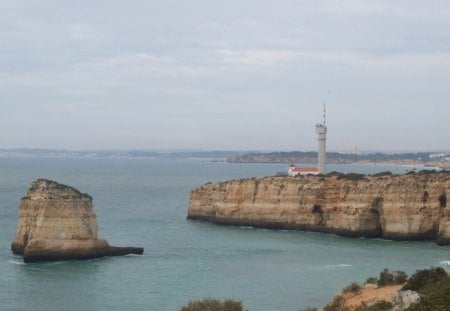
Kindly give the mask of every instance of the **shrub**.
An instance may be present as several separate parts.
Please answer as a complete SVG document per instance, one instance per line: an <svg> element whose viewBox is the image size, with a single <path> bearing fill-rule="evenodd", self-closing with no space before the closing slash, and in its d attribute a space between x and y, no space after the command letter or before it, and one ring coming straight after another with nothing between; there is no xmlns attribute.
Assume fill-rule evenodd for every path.
<svg viewBox="0 0 450 311"><path fill-rule="evenodd" d="M187 306L182 306L179 311L242 311L244 310L241 302L237 301L229 300L221 301L217 299L202 299L204 300L190 301Z"/></svg>
<svg viewBox="0 0 450 311"><path fill-rule="evenodd" d="M393 175L393 173L389 171L383 171L385 172L380 172L372 175L376 177L384 176L388 176Z"/></svg>
<svg viewBox="0 0 450 311"><path fill-rule="evenodd" d="M426 175L435 174L436 172L437 171L433 169L431 170L422 170L417 173L420 175Z"/></svg>
<svg viewBox="0 0 450 311"><path fill-rule="evenodd" d="M339 180L340 179L345 179L355 181L364 180L366 177L367 176L363 174L353 173L350 173L346 174L340 175L336 178Z"/></svg>
<svg viewBox="0 0 450 311"><path fill-rule="evenodd" d="M384 269L380 274L380 275L377 281L377 285L380 287L391 285L396 285L405 283L407 279L407 276L405 272L401 271L396 271L392 273L390 273L388 269Z"/></svg>
<svg viewBox="0 0 450 311"><path fill-rule="evenodd" d="M408 277L406 273L402 271L396 271L394 275L394 283L397 284L402 284L406 282L408 278Z"/></svg>
<svg viewBox="0 0 450 311"><path fill-rule="evenodd" d="M365 284L377 284L378 279L375 277L370 277L366 279Z"/></svg>
<svg viewBox="0 0 450 311"><path fill-rule="evenodd" d="M385 301L380 301L370 306L366 306L368 305L364 303L359 306L354 310L356 311L385 311L390 310L393 308L393 304L389 302Z"/></svg>
<svg viewBox="0 0 450 311"><path fill-rule="evenodd" d="M344 293L349 293L349 292L353 293L357 293L361 290L361 286L357 283L355 282L353 282L350 284L341 291Z"/></svg>
<svg viewBox="0 0 450 311"><path fill-rule="evenodd" d="M435 267L429 269L419 270L411 276L408 280L407 285L403 286L402 290L408 290L419 291L425 287L430 284L436 284L437 282L447 278L447 273L443 268L439 267Z"/></svg>
<svg viewBox="0 0 450 311"><path fill-rule="evenodd" d="M336 295L332 302L326 305L323 309L323 311L348 311L348 310L345 306L345 301L341 295Z"/></svg>
<svg viewBox="0 0 450 311"><path fill-rule="evenodd" d="M324 176L344 176L346 175L340 172L334 171L328 173Z"/></svg>
<svg viewBox="0 0 450 311"><path fill-rule="evenodd" d="M407 309L408 311L441 310L450 310L450 278L447 277L435 283L428 283L428 285L420 290L419 292L421 296L420 301L416 304Z"/></svg>
<svg viewBox="0 0 450 311"><path fill-rule="evenodd" d="M384 269L380 274L377 283L377 285L381 287L382 286L392 285L394 282L394 276L390 273L388 269Z"/></svg>

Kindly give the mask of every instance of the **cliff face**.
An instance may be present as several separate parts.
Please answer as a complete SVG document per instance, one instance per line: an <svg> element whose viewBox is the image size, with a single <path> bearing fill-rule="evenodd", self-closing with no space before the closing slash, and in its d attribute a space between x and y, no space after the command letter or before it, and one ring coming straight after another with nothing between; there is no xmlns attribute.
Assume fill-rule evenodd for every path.
<svg viewBox="0 0 450 311"><path fill-rule="evenodd" d="M191 191L188 218L208 220L217 223L231 225L241 225L270 228L307 230L311 231L328 232L348 236L382 237L389 239L412 240L426 239L435 240L440 244L450 244L450 207L447 202L450 186L450 173L442 172L438 173L355 177L330 176L277 177L256 178L218 183L209 183Z"/></svg>
<svg viewBox="0 0 450 311"><path fill-rule="evenodd" d="M98 239L98 230L96 216L93 210L92 199L89 195L81 193L75 189L49 180L39 179L31 184L26 196L22 198L19 210L19 219L15 238L11 246L13 253L23 255L26 262L38 261L94 258L98 257L134 253L143 254L143 248L124 248L110 246L107 241Z"/></svg>

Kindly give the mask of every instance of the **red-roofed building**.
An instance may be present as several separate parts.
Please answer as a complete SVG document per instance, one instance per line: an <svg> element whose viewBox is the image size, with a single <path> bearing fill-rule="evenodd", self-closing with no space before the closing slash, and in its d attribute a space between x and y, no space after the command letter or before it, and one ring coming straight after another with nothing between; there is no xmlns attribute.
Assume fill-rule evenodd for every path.
<svg viewBox="0 0 450 311"><path fill-rule="evenodd" d="M289 167L288 171L288 175L292 177L300 175L302 176L307 175L315 175L319 174L319 169L316 167L296 167L293 161L291 164Z"/></svg>

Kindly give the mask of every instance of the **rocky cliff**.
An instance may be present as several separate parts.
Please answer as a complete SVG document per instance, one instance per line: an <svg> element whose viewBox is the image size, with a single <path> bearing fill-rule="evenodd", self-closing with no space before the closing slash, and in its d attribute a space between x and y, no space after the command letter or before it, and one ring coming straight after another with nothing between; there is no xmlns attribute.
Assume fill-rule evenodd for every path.
<svg viewBox="0 0 450 311"><path fill-rule="evenodd" d="M450 172L424 173L400 175L381 174L370 176L351 174L333 174L325 176L281 177L252 178L219 183L209 183L191 191L188 213L188 219L200 219L228 225L240 225L281 229L293 229L335 233L340 235L358 237L380 237L388 239L409 240L433 240L442 245L450 245L450 207L447 202L450 189Z"/></svg>
<svg viewBox="0 0 450 311"><path fill-rule="evenodd" d="M23 255L24 262L78 259L87 259L105 256L123 255L132 253L137 254L143 254L143 248L110 246L106 240L98 239L98 228L95 214L93 210L92 199L89 195L81 193L75 189L50 180L40 179L31 184L26 196L22 198L19 210L19 218L16 235L11 247L14 254Z"/></svg>

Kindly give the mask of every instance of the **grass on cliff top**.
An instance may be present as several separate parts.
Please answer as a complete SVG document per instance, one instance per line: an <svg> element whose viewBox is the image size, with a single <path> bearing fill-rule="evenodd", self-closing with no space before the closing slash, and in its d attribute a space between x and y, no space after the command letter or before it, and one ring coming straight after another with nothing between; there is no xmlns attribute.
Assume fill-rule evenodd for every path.
<svg viewBox="0 0 450 311"><path fill-rule="evenodd" d="M243 306L241 302L227 299L227 300L222 301L215 299L208 298L208 299L199 300L195 301L191 301L186 305L181 307L178 311L244 311Z"/></svg>
<svg viewBox="0 0 450 311"><path fill-rule="evenodd" d="M33 182L32 183L29 189L31 191L35 190L38 186L41 183L45 183L51 185L51 188L64 191L70 191L74 193L76 197L83 198L87 198L92 200L92 198L89 194L83 193L82 193L77 189L73 187L57 182L53 180L42 178L40 178Z"/></svg>
<svg viewBox="0 0 450 311"><path fill-rule="evenodd" d="M450 310L450 278L445 270L440 267L433 267L428 269L418 270L410 277L408 278L405 272L399 271L390 272L388 269L384 269L379 275L379 277L371 277L367 279L366 283L376 284L380 287L403 284L402 291L410 290L418 292L421 298L419 302L409 307L406 311ZM345 306L343 295L337 295L328 305L324 307L323 311L349 311ZM363 304L356 309L356 311L374 311L391 310L393 306L388 302L384 301L380 301L370 306ZM359 284L353 282L342 290L342 292L352 292L356 294L360 288Z"/></svg>
<svg viewBox="0 0 450 311"><path fill-rule="evenodd" d="M450 278L445 270L439 267L435 267L422 270L417 270L412 276L408 278L405 272L399 271L390 272L388 269L384 269L379 275L379 277L372 277L367 279L366 283L376 284L380 287L403 284L402 291L409 290L418 292L421 298L419 302L411 306L403 311L431 311L450 310ZM230 300L221 301L217 299L208 298L203 300L191 301L186 305L181 307L178 311L244 311L242 303L238 301ZM390 302L383 301L379 301L374 304L368 305L364 303L357 307L355 311L375 311L392 310L393 306ZM332 301L323 308L323 311L349 311L345 304L345 300L342 294L338 294ZM360 291L361 287L358 283L353 282L342 290L342 292L351 292L356 294ZM319 308L307 307L301 311L317 311Z"/></svg>

